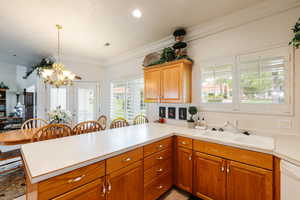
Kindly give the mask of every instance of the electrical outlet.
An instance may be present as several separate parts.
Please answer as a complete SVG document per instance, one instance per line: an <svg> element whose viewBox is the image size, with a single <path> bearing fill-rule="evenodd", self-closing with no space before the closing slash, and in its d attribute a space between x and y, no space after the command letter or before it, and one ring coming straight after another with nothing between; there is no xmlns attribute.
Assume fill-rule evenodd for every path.
<svg viewBox="0 0 300 200"><path fill-rule="evenodd" d="M285 129L289 129L293 127L292 126L291 120L279 120L279 128Z"/></svg>

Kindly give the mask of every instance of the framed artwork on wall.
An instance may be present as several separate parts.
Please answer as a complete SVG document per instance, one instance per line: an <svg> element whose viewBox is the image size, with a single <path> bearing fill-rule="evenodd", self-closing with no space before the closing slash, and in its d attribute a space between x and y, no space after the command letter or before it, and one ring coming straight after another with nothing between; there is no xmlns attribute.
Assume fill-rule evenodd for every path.
<svg viewBox="0 0 300 200"><path fill-rule="evenodd" d="M180 107L179 110L179 120L187 120L187 108L183 107Z"/></svg>
<svg viewBox="0 0 300 200"><path fill-rule="evenodd" d="M159 107L159 117L162 118L166 118L166 107Z"/></svg>
<svg viewBox="0 0 300 200"><path fill-rule="evenodd" d="M171 119L176 119L176 108L174 107L168 107L168 118Z"/></svg>

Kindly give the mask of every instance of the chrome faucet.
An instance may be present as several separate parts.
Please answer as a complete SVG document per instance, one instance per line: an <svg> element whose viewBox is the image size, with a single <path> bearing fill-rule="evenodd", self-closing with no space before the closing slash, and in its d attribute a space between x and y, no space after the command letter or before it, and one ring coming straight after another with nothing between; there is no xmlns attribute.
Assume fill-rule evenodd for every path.
<svg viewBox="0 0 300 200"><path fill-rule="evenodd" d="M236 120L235 119L234 123L232 123L228 121L225 122L223 128L226 129L228 128L226 127L231 127L231 131L232 129L234 133L240 133L246 135L250 136L248 135L250 135L250 131L246 130L239 129L238 126L238 121Z"/></svg>
<svg viewBox="0 0 300 200"><path fill-rule="evenodd" d="M226 121L223 126L224 129L228 129L226 128L231 127L231 130L233 130L233 132L237 133L241 133L242 131L238 128L238 124L236 120L235 120L234 124L229 121Z"/></svg>

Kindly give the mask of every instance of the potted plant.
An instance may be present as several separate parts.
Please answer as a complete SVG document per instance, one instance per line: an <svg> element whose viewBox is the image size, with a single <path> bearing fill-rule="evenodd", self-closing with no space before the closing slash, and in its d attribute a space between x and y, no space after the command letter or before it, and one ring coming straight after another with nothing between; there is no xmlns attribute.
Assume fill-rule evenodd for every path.
<svg viewBox="0 0 300 200"><path fill-rule="evenodd" d="M294 33L294 37L293 38L289 43L289 45L291 45L295 47L297 50L300 46L300 18L299 18L295 25L292 29Z"/></svg>
<svg viewBox="0 0 300 200"><path fill-rule="evenodd" d="M190 117L187 121L188 123L188 127L190 128L194 128L195 126L195 120L193 119L194 115L196 115L198 111L197 109L198 108L194 106L190 106L188 109L188 111L190 115Z"/></svg>
<svg viewBox="0 0 300 200"><path fill-rule="evenodd" d="M60 106L59 106L54 110L52 111L47 113L49 117L49 120L51 124L55 123L62 124L69 124L71 122L72 116L70 112L68 111L62 110Z"/></svg>

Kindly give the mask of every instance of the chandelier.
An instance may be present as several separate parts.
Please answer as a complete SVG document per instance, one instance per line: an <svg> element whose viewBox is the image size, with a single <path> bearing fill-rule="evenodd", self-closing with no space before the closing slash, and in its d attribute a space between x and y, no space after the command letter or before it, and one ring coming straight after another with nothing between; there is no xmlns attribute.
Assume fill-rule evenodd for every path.
<svg viewBox="0 0 300 200"><path fill-rule="evenodd" d="M58 34L58 46L57 50L58 58L57 62L53 64L51 68L45 69L44 68L41 72L41 75L45 83L47 83L51 85L53 85L58 88L58 87L68 85L72 85L74 80L76 77L76 75L70 71L65 69L65 67L63 63L62 65L61 58L61 49L60 32L62 28L62 26L57 24L56 26Z"/></svg>

